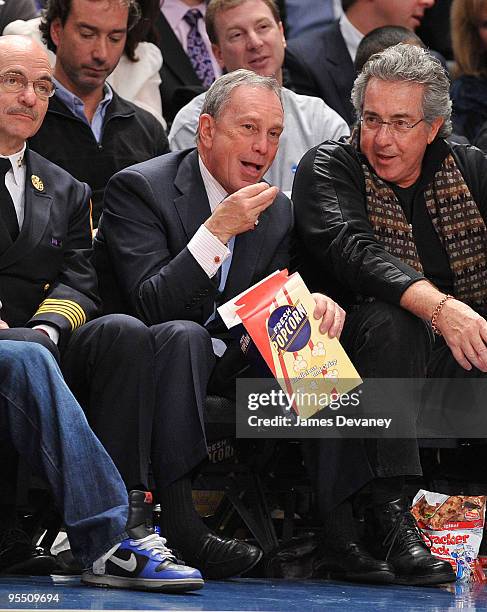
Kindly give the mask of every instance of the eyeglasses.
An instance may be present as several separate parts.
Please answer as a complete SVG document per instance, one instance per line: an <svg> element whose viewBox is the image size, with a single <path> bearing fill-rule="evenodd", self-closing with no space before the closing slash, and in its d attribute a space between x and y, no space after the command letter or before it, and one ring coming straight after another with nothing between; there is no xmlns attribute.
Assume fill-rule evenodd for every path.
<svg viewBox="0 0 487 612"><path fill-rule="evenodd" d="M379 117L372 115L368 115L361 118L360 121L365 128L374 131L378 131L383 124L389 126L392 133L401 134L405 134L424 120L424 117L412 124L403 119L398 119L390 121L384 121Z"/></svg>
<svg viewBox="0 0 487 612"><path fill-rule="evenodd" d="M42 100L46 100L54 95L55 91L55 86L53 82L47 79L40 79L32 81L29 81L24 75L15 73L6 73L0 76L0 85L3 90L10 93L18 93L27 89L29 83L32 83L34 91L38 98Z"/></svg>

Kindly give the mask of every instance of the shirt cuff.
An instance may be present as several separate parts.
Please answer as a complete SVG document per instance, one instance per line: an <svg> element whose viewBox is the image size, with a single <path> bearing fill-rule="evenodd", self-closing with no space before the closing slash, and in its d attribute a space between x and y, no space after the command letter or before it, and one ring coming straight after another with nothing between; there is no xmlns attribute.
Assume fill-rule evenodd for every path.
<svg viewBox="0 0 487 612"><path fill-rule="evenodd" d="M49 325L40 324L33 327L32 329L39 329L45 331L53 343L57 345L59 340L59 331L55 328Z"/></svg>
<svg viewBox="0 0 487 612"><path fill-rule="evenodd" d="M198 263L203 269L210 279L215 275L222 264L231 254L229 249L202 224L187 245L188 249Z"/></svg>

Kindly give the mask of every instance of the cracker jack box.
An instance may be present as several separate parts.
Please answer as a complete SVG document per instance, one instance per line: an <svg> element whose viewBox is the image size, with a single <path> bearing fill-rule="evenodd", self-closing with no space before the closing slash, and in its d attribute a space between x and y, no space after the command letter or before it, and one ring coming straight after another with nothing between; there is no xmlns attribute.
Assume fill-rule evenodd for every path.
<svg viewBox="0 0 487 612"><path fill-rule="evenodd" d="M242 323L271 372L288 395L316 391L319 383L319 391L327 394L331 401L338 399L339 395L350 391L360 384L362 380L337 339L331 339L319 331L320 321L313 317L315 302L300 275L296 272L288 276L287 270L275 272L262 281L218 308L221 317L229 329ZM307 418L324 408L326 404L298 407L294 403L293 409L302 418Z"/></svg>
<svg viewBox="0 0 487 612"><path fill-rule="evenodd" d="M482 539L485 517L485 496L447 495L420 490L414 498L411 511L424 535L427 544L430 543L430 549L433 554L450 562L456 573L457 580L468 582L482 582L486 580L478 554Z"/></svg>

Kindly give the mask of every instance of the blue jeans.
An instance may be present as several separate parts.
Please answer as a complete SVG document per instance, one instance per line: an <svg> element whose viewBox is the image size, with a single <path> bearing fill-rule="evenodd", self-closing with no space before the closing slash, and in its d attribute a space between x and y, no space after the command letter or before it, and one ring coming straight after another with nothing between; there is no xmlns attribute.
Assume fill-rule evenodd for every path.
<svg viewBox="0 0 487 612"><path fill-rule="evenodd" d="M114 464L90 428L81 408L69 390L53 356L44 346L30 342L2 340L0 344L0 433L9 437L18 453L26 458L48 481L56 503L61 511L74 555L87 566L127 536L125 530L128 512L128 500L125 486Z"/></svg>

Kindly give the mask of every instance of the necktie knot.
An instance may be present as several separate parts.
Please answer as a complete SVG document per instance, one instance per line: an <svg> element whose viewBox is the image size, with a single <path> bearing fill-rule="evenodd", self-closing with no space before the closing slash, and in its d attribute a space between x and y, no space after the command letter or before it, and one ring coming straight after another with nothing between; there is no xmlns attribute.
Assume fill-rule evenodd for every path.
<svg viewBox="0 0 487 612"><path fill-rule="evenodd" d="M184 20L192 27L196 27L198 22L201 17L202 19L202 14L199 9L191 9L186 12L184 16Z"/></svg>

